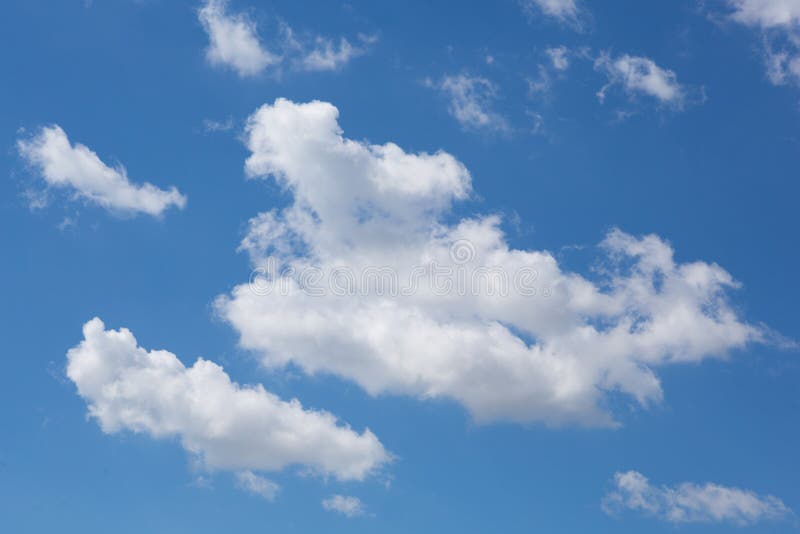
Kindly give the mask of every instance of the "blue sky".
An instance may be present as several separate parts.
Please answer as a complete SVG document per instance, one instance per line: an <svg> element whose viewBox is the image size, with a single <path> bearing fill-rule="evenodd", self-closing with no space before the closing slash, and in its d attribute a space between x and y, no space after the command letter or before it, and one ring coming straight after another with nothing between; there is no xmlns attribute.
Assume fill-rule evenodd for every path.
<svg viewBox="0 0 800 534"><path fill-rule="evenodd" d="M291 2L41 1L5 2L0 23L0 127L2 287L0 483L0 524L5 532L164 532L611 532L792 532L798 527L798 382L797 183L800 77L800 3L794 0L742 0L654 2L515 1L449 3ZM401 274L433 257L451 267L535 268L535 296L433 295L425 286L409 297L256 294L246 282L267 257L297 269L388 267ZM459 243L470 252L466 264L453 254Z"/></svg>

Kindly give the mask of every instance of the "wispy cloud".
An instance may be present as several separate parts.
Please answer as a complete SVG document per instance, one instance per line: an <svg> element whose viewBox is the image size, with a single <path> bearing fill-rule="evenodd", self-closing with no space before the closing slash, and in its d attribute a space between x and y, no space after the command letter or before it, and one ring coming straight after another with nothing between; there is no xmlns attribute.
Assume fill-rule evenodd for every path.
<svg viewBox="0 0 800 534"><path fill-rule="evenodd" d="M770 495L761 496L751 491L709 483L700 485L692 483L682 483L676 486L653 486L645 476L636 471L615 473L613 481L613 488L605 497L603 503L604 510L611 515L624 510L636 511L655 518L674 523L728 523L738 525L751 525L759 522L783 519L793 513L780 499Z"/></svg>
<svg viewBox="0 0 800 534"><path fill-rule="evenodd" d="M349 518L359 517L365 515L366 511L365 507L360 499L352 496L345 496L337 494L323 500L322 505L325 510L339 513Z"/></svg>
<svg viewBox="0 0 800 534"><path fill-rule="evenodd" d="M562 22L578 27L580 17L583 12L577 0L520 0L520 3L527 12L539 12L547 16L552 17Z"/></svg>
<svg viewBox="0 0 800 534"><path fill-rule="evenodd" d="M629 96L644 95L653 98L662 104L666 104L679 108L683 106L686 96L686 89L678 82L676 74L671 70L660 67L651 59L644 57L625 54L613 58L609 53L603 53L594 61L594 69L606 75L608 81L597 93L597 97L601 102L605 101L608 91L614 87L618 87Z"/></svg>
<svg viewBox="0 0 800 534"><path fill-rule="evenodd" d="M568 48L565 46L559 46L546 49L546 53L551 61L552 67L558 71L565 71L569 66L570 62L569 57L570 53Z"/></svg>
<svg viewBox="0 0 800 534"><path fill-rule="evenodd" d="M448 98L448 111L464 128L474 130L485 130L499 132L508 132L510 128L508 120L494 110L493 106L498 94L498 89L494 83L483 77L462 74L451 76L445 76L437 83L429 79L425 81L426 86L437 89Z"/></svg>
<svg viewBox="0 0 800 534"><path fill-rule="evenodd" d="M207 132L223 132L232 130L234 126L234 122L232 117L228 117L224 120L204 119L202 123L203 129Z"/></svg>
<svg viewBox="0 0 800 534"><path fill-rule="evenodd" d="M740 24L760 30L764 39L763 54L767 78L775 85L793 84L800 86L800 2L793 0L728 0L727 3L731 11L727 14L730 19Z"/></svg>
<svg viewBox="0 0 800 534"><path fill-rule="evenodd" d="M315 71L336 70L348 63L354 58L366 54L366 46L376 41L377 37L373 36L359 35L359 45L353 44L345 38L340 38L337 43L330 39L317 37L311 47L303 52L297 61L300 68L304 70Z"/></svg>
<svg viewBox="0 0 800 534"><path fill-rule="evenodd" d="M546 61L538 65L536 74L525 78L528 85L528 96L548 100L555 80L565 77L565 73L569 69L573 52L567 47L562 45L545 49L544 54Z"/></svg>
<svg viewBox="0 0 800 534"><path fill-rule="evenodd" d="M271 502L274 501L280 489L278 484L264 477L255 474L251 471L242 471L235 474L237 486L241 489Z"/></svg>
<svg viewBox="0 0 800 534"><path fill-rule="evenodd" d="M228 10L228 0L208 0L198 12L198 16L209 38L209 45L206 51L206 56L210 64L231 68L243 77L259 75L269 67L277 68L285 64L299 70L316 71L340 69L354 58L365 53L368 46L376 41L376 36L359 35L357 45L343 37L335 40L319 36L299 36L288 24L281 22L270 47L267 46L259 35L255 22L244 13L231 14Z"/></svg>

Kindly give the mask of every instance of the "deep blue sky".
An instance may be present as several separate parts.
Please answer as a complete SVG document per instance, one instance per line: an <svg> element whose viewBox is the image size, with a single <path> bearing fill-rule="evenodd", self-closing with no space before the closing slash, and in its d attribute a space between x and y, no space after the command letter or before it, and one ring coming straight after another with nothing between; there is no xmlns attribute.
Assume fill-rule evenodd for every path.
<svg viewBox="0 0 800 534"><path fill-rule="evenodd" d="M613 431L496 424L476 426L459 404L391 396L373 398L343 379L264 372L250 354L237 348L236 332L213 315L212 300L249 276L248 257L235 251L250 216L287 201L272 183L244 180L245 148L238 137L247 115L282 96L297 102L319 99L336 104L346 136L378 143L392 141L409 151L448 150L471 170L476 197L456 207L456 213L497 212L519 223L506 225L510 242L519 247L551 250L574 271L589 272L589 259L569 245L593 246L615 225L633 234L655 233L672 242L679 260L717 262L743 284L731 297L742 317L798 339L798 166L800 162L800 89L770 84L765 75L758 32L732 24L714 24L694 1L658 2L621 1L587 4L592 19L582 32L543 16L526 17L515 1L438 3L234 1L231 9L249 12L265 38L278 16L297 29L332 37L377 34L367 53L334 72L285 72L245 78L205 62L207 37L197 19L195 1L5 1L0 18L0 174L0 297L0 352L5 367L0 377L0 530L7 532L340 532L668 532L675 526L631 513L608 518L599 505L615 471L638 470L660 484L709 481L779 496L789 508L800 509L799 367L796 352L758 345L731 354L729 360L660 368L665 403L646 410L623 401L616 413L623 426ZM86 405L64 374L65 351L80 341L80 325L97 314L112 328L129 327L144 347L169 349L190 364L198 355L221 363L239 383L261 383L284 398L297 396L308 406L328 410L360 429L369 426L398 458L388 469L392 479L343 484L284 472L270 475L283 489L273 504L238 490L227 473L212 474L212 488L197 488L193 469L178 443L129 434L105 435L86 416ZM39 183L16 152L19 134L54 122L109 163L123 162L132 181L176 186L189 197L186 209L167 212L162 218L122 217L57 194L44 209L31 210L22 192ZM677 74L679 83L705 92L707 100L671 110L644 96L631 99L618 90L601 105L594 94L605 82L589 60L576 59L545 100L529 98L525 77L535 77L545 49L557 45L649 57ZM460 73L486 77L499 87L495 108L515 129L509 134L466 130L448 114L446 97L422 82ZM372 515L351 520L325 512L318 503L330 493L358 494ZM207 132L202 122L232 118L231 131ZM700 524L679 527L690 532L726 532L731 527ZM791 521L754 527L762 533L794 530ZM532 134L530 111L543 115L544 134ZM624 121L615 120L619 109L635 112ZM76 224L58 229L66 216Z"/></svg>

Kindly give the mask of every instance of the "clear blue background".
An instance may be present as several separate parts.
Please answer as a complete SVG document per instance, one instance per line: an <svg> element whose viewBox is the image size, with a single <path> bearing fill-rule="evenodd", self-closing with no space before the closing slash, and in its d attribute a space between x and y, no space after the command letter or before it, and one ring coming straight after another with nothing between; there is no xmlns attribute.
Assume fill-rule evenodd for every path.
<svg viewBox="0 0 800 534"><path fill-rule="evenodd" d="M552 429L506 425L475 426L457 404L391 397L371 399L353 385L333 379L274 376L259 369L252 356L237 349L234 331L212 315L211 301L249 276L247 258L234 252L249 217L287 200L270 183L245 181L242 170L246 151L236 134L253 109L278 97L327 100L338 106L346 136L378 142L394 141L409 151L447 149L470 168L478 197L456 208L460 213L499 212L522 222L507 227L514 246L553 250L572 270L587 271L586 254L561 250L566 245L594 245L612 225L633 233L656 233L672 241L679 259L718 262L744 284L733 297L747 320L762 321L788 337L799 338L798 239L799 90L767 83L754 31L711 24L692 0L592 2L590 30L579 34L543 18L526 19L515 1L476 2L232 2L233 10L247 10L259 23L266 40L277 15L296 28L334 37L376 32L379 42L339 72L267 74L250 80L208 66L203 57L207 38L196 18L196 2L104 0L17 0L0 6L0 245L0 532L20 532L501 532L505 533L670 532L676 527L632 514L610 519L599 505L614 471L637 469L658 483L711 481L777 495L789 506L800 511L798 407L800 402L798 354L756 345L726 361L662 368L665 404L646 411L620 403L621 430ZM359 429L368 425L398 458L389 470L393 481L344 484L285 473L273 475L283 489L272 505L235 488L229 474L214 475L211 489L196 487L190 462L178 443L131 435L103 435L64 375L65 351L81 339L81 324L97 314L112 328L129 327L144 347L169 349L189 364L199 355L219 362L240 383L261 382L283 397L297 396L308 406L330 410ZM190 198L186 210L168 212L163 220L116 218L97 208L56 199L44 210L30 211L21 192L36 183L15 152L19 129L59 123L73 140L87 144L107 162L123 162L132 180L176 186ZM707 89L708 102L671 113L642 98L632 104L616 93L601 106L593 95L604 82L587 61L575 60L546 103L528 99L525 76L535 76L545 48L562 44L643 55L676 72L681 83ZM496 106L517 130L509 136L465 132L447 113L445 99L420 81L463 72L489 77L501 89ZM334 492L359 496L374 516L350 520L322 511L320 500ZM202 120L229 118L237 125L233 132L205 133ZM531 135L528 110L543 114L547 135ZM796 531L793 521L754 527L757 532ZM682 532L729 532L729 526L686 525ZM622 123L613 120L616 109L633 109L637 114ZM64 216L78 217L75 227L57 229Z"/></svg>

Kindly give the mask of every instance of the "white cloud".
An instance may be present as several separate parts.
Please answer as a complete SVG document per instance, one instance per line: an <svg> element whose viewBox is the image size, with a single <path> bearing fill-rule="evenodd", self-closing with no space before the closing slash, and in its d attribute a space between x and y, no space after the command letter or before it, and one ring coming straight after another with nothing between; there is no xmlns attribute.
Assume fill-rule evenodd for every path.
<svg viewBox="0 0 800 534"><path fill-rule="evenodd" d="M580 13L579 4L574 0L521 0L523 7L529 10L538 10L547 15L558 19L564 22L572 22L576 21Z"/></svg>
<svg viewBox="0 0 800 534"><path fill-rule="evenodd" d="M208 0L198 13L198 17L209 37L210 43L205 55L212 65L232 67L240 76L254 76L264 71L267 67L280 65L287 60L298 69L310 71L337 70L354 58L366 52L365 46L374 43L377 38L373 36L360 35L359 39L363 46L356 46L343 37L338 42L319 36L301 40L288 24L280 23L279 39L276 39L275 48L280 49L280 53L268 50L259 37L255 23L243 14L232 15L227 12L228 0Z"/></svg>
<svg viewBox="0 0 800 534"><path fill-rule="evenodd" d="M614 514L625 509L636 511L673 523L729 523L742 526L767 521L782 519L792 514L791 510L779 499L771 495L759 496L751 491L709 483L702 485L683 483L676 486L654 486L641 474L635 471L630 471L623 473L616 473L614 477L614 489L606 495L603 505L607 513Z"/></svg>
<svg viewBox="0 0 800 534"><path fill-rule="evenodd" d="M232 381L219 365L200 358L188 369L174 354L164 350L148 351L138 346L133 334L128 329L106 330L101 319L95 318L83 325L83 342L68 351L67 375L76 384L79 394L89 404L89 415L96 420L104 432L110 434L128 430L158 438L178 438L185 450L197 457L203 467L212 470L250 471L276 471L292 465L302 465L321 475L332 475L342 480L362 479L390 458L374 434L367 430L360 434L339 423L329 412L305 410L297 400L283 401L260 386L242 386ZM258 480L246 474L239 474L239 482L258 489Z"/></svg>
<svg viewBox="0 0 800 534"><path fill-rule="evenodd" d="M109 167L89 148L79 143L71 144L64 130L57 125L42 128L32 138L19 140L17 146L19 153L31 166L35 167L49 186L72 190L76 196L101 206L111 211L125 213L143 213L153 216L159 216L172 205L183 209L187 199L173 187L168 190L161 189L149 183L138 185L129 181L125 168L120 165L114 168Z"/></svg>
<svg viewBox="0 0 800 534"><path fill-rule="evenodd" d="M337 512L342 514L349 518L352 518L364 515L366 511L364 506L361 500L352 496L345 496L337 494L323 500L322 505L325 510Z"/></svg>
<svg viewBox="0 0 800 534"><path fill-rule="evenodd" d="M565 71L569 66L569 51L567 47L563 46L547 48L546 53L551 61L553 68L559 71Z"/></svg>
<svg viewBox="0 0 800 534"><path fill-rule="evenodd" d="M765 28L796 26L800 25L800 3L796 0L728 0L729 5L735 10L731 15L734 20L747 25L759 26Z"/></svg>
<svg viewBox="0 0 800 534"><path fill-rule="evenodd" d="M338 46L331 40L318 37L316 41L313 49L308 52L300 59L300 63L303 69L312 71L335 70L348 63L351 59L364 53L363 49L353 46L350 42L343 38L339 40Z"/></svg>
<svg viewBox="0 0 800 534"><path fill-rule="evenodd" d="M759 28L765 35L764 59L768 79L775 85L782 85L790 82L800 86L800 2L793 0L728 0L729 7L733 10L730 14L730 19L747 26Z"/></svg>
<svg viewBox="0 0 800 534"><path fill-rule="evenodd" d="M652 60L645 57L631 56L626 54L613 58L604 53L595 60L595 69L607 75L608 83L596 93L601 102L605 99L608 89L614 86L620 86L628 95L643 94L653 97L661 103L680 107L684 103L685 91L683 86L678 83L676 74L670 70L661 68Z"/></svg>
<svg viewBox="0 0 800 534"><path fill-rule="evenodd" d="M268 67L281 62L281 57L265 49L260 42L255 23L243 14L232 15L227 13L227 0L208 0L198 13L199 19L209 37L210 43L206 51L206 56L211 65L227 66L233 69L241 76L252 76L258 74Z"/></svg>
<svg viewBox="0 0 800 534"><path fill-rule="evenodd" d="M438 89L446 95L449 101L448 109L451 115L464 127L470 129L481 129L497 131L509 131L509 126L506 119L492 109L492 104L497 96L497 88L492 82L485 78L461 74L454 76L446 76L438 83L426 81L427 86Z"/></svg>
<svg viewBox="0 0 800 534"><path fill-rule="evenodd" d="M236 473L236 482L238 487L248 492L261 497L270 502L274 501L280 489L278 484L266 478L255 474L251 471L241 471Z"/></svg>
<svg viewBox="0 0 800 534"><path fill-rule="evenodd" d="M356 382L372 395L388 393L455 400L465 406L476 420L614 425L614 416L604 408L607 391L619 391L644 406L662 399L662 390L655 370L660 366L720 357L765 337L760 329L742 321L727 301L727 292L738 284L718 265L700 261L676 263L671 246L655 235L635 237L613 229L601 244L606 271L591 280L562 269L550 252L510 248L495 216L466 218L452 225L444 222L452 203L471 194L471 178L466 168L448 153L409 153L393 143L376 145L343 137L336 107L324 102L298 104L279 98L274 104L261 106L249 119L245 139L251 153L244 167L249 178L273 178L294 197L291 205L256 217L242 245L260 266L265 256L273 256L281 267L294 269L270 274L285 290L264 294L246 282L216 301L217 311L240 333L240 345L259 354L264 365L274 368L293 364L306 373L330 373ZM486 272L481 267L496 267L511 277L528 274L533 278L535 295L524 280L507 292L445 290L415 268L433 265L463 274L469 280ZM355 274L386 266L405 287L412 278L417 284L415 290L398 294L374 290L378 284L360 277L347 281L348 291L308 291L312 281L298 277L312 267L328 282L343 266Z"/></svg>

